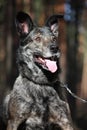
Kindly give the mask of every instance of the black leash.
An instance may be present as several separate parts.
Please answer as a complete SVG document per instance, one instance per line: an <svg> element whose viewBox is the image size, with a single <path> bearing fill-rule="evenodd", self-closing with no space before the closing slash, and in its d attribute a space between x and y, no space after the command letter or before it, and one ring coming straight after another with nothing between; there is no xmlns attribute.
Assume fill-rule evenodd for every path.
<svg viewBox="0 0 87 130"><path fill-rule="evenodd" d="M83 103L87 103L87 100L84 99L78 96L71 91L68 87L68 85L61 82L60 81L61 87L62 87L66 89L69 93L70 94L75 98L83 102Z"/></svg>

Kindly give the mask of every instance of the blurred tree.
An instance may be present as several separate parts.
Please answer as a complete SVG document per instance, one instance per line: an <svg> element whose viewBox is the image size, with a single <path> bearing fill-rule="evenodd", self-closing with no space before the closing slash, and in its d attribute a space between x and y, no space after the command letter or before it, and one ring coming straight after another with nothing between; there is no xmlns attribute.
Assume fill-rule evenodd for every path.
<svg viewBox="0 0 87 130"><path fill-rule="evenodd" d="M83 1L80 0L80 3L78 0L76 1L70 0L66 0L66 7L65 5L66 9L65 19L67 22L67 29L66 27L67 31L66 29L67 33L67 80L69 88L73 91L71 92L77 93L77 88L76 88L79 82L81 82L81 68L79 68L79 62L77 62L78 60L78 49L79 43L78 38L79 34L78 29L80 20L81 12L81 11L83 7L82 4L83 6ZM72 117L75 118L76 116L76 108L75 110L76 106L76 99L74 98L70 95L69 96L70 107L72 112ZM74 105L74 110L73 108ZM71 102L72 100L72 104Z"/></svg>
<svg viewBox="0 0 87 130"><path fill-rule="evenodd" d="M85 98L86 100L87 98L87 19L86 15L87 11L87 6L85 2L85 6L82 14L82 20L81 18L82 22L81 27L80 26L80 31L83 37L83 41L84 47L83 45L84 49L84 55L83 68L82 80L81 91L81 96ZM86 2L87 2L87 1L86 0Z"/></svg>
<svg viewBox="0 0 87 130"><path fill-rule="evenodd" d="M6 56L6 47L4 41L3 42L4 36L4 22L5 24L4 18L6 3L6 2L2 0L0 0L0 91L3 89L6 83L6 68L5 64ZM1 93L0 93L1 96L3 94Z"/></svg>
<svg viewBox="0 0 87 130"><path fill-rule="evenodd" d="M80 45L79 50L82 56L83 66L82 74L81 77L82 75L81 86L79 93L79 96L87 100L87 0L85 0L84 7L83 11L82 12L81 21L79 27L79 34L80 32L79 39ZM86 129L87 129L87 122L86 124L87 120L87 103L79 102L78 100L77 105L77 121L81 129L82 128L83 130Z"/></svg>

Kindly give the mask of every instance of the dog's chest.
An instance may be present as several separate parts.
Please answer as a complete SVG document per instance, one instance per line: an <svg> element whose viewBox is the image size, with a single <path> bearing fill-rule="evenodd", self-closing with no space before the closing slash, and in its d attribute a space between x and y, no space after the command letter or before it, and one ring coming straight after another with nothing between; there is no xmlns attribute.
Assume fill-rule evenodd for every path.
<svg viewBox="0 0 87 130"><path fill-rule="evenodd" d="M21 78L20 82L21 80L20 84L18 81L19 81L20 77L19 77L16 82L15 85L13 93L11 95L11 99L10 101L14 110L14 108L18 111L15 112L21 116L24 114L27 116L31 117L32 118L36 117L38 118L40 117L41 119L45 117L44 116L48 119L45 120L48 120L49 116L47 115L53 115L54 111L57 111L57 109L59 106L57 105L61 103L57 101L60 100L58 95L57 93L52 86L44 85L35 84L35 83L28 80L29 81L25 80L22 80ZM14 104L14 107L13 106Z"/></svg>
<svg viewBox="0 0 87 130"><path fill-rule="evenodd" d="M39 85L32 82L26 82L26 85L24 85L24 89L22 90L23 92L22 91L23 95L21 96L25 95L24 98L25 101L30 101L28 102L32 104L32 109L40 111L44 111L48 107L50 106L51 108L51 103L52 105L54 101L56 104L56 99L57 99L56 95L56 91L50 86L44 85Z"/></svg>
<svg viewBox="0 0 87 130"><path fill-rule="evenodd" d="M25 90L26 97L29 97L27 96L32 97L30 98L34 100L32 101L35 101L37 103L41 103L42 104L46 102L46 104L48 100L49 102L49 98L50 100L52 96L52 99L54 95L54 91L52 87L51 86L43 85L36 84L32 82L27 83L25 86L24 84L25 88L24 90L23 93L24 93Z"/></svg>

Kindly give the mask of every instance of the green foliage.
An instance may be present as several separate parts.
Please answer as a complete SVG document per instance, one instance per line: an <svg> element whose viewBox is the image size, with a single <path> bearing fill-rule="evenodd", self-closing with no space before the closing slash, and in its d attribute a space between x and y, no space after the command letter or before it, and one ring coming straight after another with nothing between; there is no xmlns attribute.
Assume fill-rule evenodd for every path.
<svg viewBox="0 0 87 130"><path fill-rule="evenodd" d="M35 19L35 20L38 24L38 22L41 16L43 9L43 5L44 7L43 2L42 0L34 0L33 6L34 6Z"/></svg>

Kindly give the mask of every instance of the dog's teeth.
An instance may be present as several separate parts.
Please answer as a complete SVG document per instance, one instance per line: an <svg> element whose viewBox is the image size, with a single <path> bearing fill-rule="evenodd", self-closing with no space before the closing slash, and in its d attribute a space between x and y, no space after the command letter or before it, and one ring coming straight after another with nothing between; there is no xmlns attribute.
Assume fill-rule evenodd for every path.
<svg viewBox="0 0 87 130"><path fill-rule="evenodd" d="M44 58L43 60L40 56L38 59L43 63L45 63Z"/></svg>

